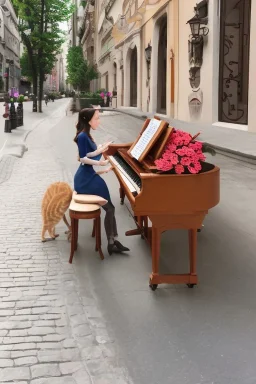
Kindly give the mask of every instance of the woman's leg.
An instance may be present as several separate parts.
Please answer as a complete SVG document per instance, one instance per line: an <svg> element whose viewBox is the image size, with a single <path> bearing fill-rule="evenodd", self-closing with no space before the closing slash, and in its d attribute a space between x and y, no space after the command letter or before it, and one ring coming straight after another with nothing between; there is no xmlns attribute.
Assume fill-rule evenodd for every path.
<svg viewBox="0 0 256 384"><path fill-rule="evenodd" d="M117 229L115 215L115 208L111 201L107 203L107 204L102 207L106 212L104 223L106 233L108 241L108 251L110 255L114 252L119 252L117 253L128 251L130 250L128 248L123 246L119 241L115 240L115 238L117 235Z"/></svg>
<svg viewBox="0 0 256 384"><path fill-rule="evenodd" d="M107 237L109 243L112 244L114 243L114 238L117 234L116 222L115 215L115 208L111 201L110 203L109 201L106 205L102 206L102 207L106 212L104 223L106 233Z"/></svg>

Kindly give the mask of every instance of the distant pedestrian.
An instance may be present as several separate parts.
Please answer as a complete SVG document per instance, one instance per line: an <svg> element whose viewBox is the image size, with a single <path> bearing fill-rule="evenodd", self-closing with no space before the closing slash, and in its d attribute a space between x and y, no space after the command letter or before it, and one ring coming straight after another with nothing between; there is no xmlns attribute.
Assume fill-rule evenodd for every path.
<svg viewBox="0 0 256 384"><path fill-rule="evenodd" d="M48 95L45 95L45 102L46 106L47 106L49 99Z"/></svg>

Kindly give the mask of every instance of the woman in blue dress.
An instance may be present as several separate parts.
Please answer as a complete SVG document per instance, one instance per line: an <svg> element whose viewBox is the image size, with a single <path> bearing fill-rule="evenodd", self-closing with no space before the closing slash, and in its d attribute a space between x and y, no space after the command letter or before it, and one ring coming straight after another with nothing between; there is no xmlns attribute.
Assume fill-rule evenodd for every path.
<svg viewBox="0 0 256 384"><path fill-rule="evenodd" d="M108 252L110 255L114 252L120 252L129 251L129 249L124 246L114 238L117 237L117 228L115 216L115 208L111 201L111 200L108 188L104 180L98 175L109 172L111 168L103 171L95 172L93 166L106 166L110 161L102 159L102 153L106 151L110 143L106 143L97 147L90 133L90 130L96 130L100 123L99 116L99 110L93 109L82 109L79 114L79 118L77 126L77 133L74 140L78 146L80 165L74 177L74 189L79 194L88 194L101 196L109 202L102 207L106 212L104 223L106 233L108 241Z"/></svg>

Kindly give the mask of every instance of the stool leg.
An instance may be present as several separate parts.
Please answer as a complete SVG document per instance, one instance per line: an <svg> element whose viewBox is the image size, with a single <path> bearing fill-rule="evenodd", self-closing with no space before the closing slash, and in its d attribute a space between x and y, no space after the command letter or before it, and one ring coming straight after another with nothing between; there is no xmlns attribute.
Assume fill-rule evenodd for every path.
<svg viewBox="0 0 256 384"><path fill-rule="evenodd" d="M69 263L72 264L73 257L75 249L75 219L71 218L71 249Z"/></svg>
<svg viewBox="0 0 256 384"><path fill-rule="evenodd" d="M94 219L93 222L93 226L92 237L95 237L95 231L96 219Z"/></svg>
<svg viewBox="0 0 256 384"><path fill-rule="evenodd" d="M98 251L98 228L99 222L97 217L94 221L94 236L92 237L95 237L95 251Z"/></svg>
<svg viewBox="0 0 256 384"><path fill-rule="evenodd" d="M78 228L79 220L77 219L75 219L75 243L74 248L75 252L77 250L78 238Z"/></svg>
<svg viewBox="0 0 256 384"><path fill-rule="evenodd" d="M104 260L104 256L101 247L101 220L100 215L96 220L96 224L95 228L96 232L96 250L99 252L101 260Z"/></svg>

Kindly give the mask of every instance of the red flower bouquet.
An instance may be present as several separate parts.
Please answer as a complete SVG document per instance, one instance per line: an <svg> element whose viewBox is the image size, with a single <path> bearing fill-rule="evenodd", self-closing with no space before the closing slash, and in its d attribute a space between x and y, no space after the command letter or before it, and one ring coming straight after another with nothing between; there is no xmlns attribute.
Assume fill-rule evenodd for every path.
<svg viewBox="0 0 256 384"><path fill-rule="evenodd" d="M178 174L195 174L199 173L202 169L202 164L206 158L203 152L206 152L205 148L203 143L194 140L198 135L192 137L189 133L179 130L173 130L173 131L168 140L166 146L164 150L161 158L155 161L155 165L159 171ZM214 152L212 149L208 152Z"/></svg>

